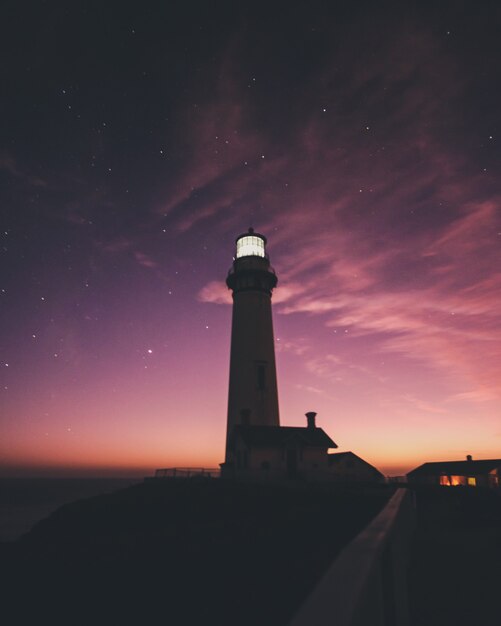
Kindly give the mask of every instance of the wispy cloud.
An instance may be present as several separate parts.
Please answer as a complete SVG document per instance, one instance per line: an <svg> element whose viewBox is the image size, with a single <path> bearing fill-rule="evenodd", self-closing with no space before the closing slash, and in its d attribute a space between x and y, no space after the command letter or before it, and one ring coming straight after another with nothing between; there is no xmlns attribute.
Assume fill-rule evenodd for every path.
<svg viewBox="0 0 501 626"><path fill-rule="evenodd" d="M421 25L409 23L403 31L379 45L372 63L355 64L360 52L350 47L348 30L345 53L351 57L350 72L340 69L338 61L328 61L311 80L309 96L299 94L287 113L289 133L272 142L273 130L261 124L259 133L250 129L255 112L239 86L231 62L223 63L218 89L212 102L194 113L193 157L189 177L183 182L185 203L177 221L179 230L195 229L200 221L217 215L223 232L234 227L234 206L241 217L247 207L273 242L272 259L279 268L279 285L274 294L275 310L283 315L319 316L327 329L347 329L353 340L366 340L382 354L392 354L460 378L471 394L501 394L498 371L501 354L501 240L500 195L489 176L469 159L468 151L457 149L458 141L468 142L455 107L468 87L456 61L433 33ZM330 352L306 362L306 369L320 377L339 375ZM229 303L228 293L212 282L199 293L201 301ZM444 129L444 105L450 109ZM192 199L195 188L204 200ZM367 23L367 38L374 37Z"/></svg>
<svg viewBox="0 0 501 626"><path fill-rule="evenodd" d="M29 184L34 187L46 187L47 183L45 180L26 171L26 169L19 165L18 161L11 155L6 152L0 152L0 169L6 172L11 176Z"/></svg>
<svg viewBox="0 0 501 626"><path fill-rule="evenodd" d="M296 388L302 391L305 391L309 393L317 394L321 395L325 393L323 390L313 386L307 385L298 384L297 383Z"/></svg>
<svg viewBox="0 0 501 626"><path fill-rule="evenodd" d="M133 254L136 261L140 265L147 268L154 269L159 267L159 263L143 252L135 250Z"/></svg>
<svg viewBox="0 0 501 626"><path fill-rule="evenodd" d="M232 298L231 293L223 281L211 281L200 290L197 297L199 301L207 303L220 304L232 304Z"/></svg>

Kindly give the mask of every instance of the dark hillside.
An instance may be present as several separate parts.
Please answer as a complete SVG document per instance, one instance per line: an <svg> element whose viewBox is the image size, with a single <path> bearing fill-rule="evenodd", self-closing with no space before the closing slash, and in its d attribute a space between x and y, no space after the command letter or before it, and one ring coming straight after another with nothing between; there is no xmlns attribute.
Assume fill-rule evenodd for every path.
<svg viewBox="0 0 501 626"><path fill-rule="evenodd" d="M266 485L237 485L217 480L168 480L137 485L115 493L73 503L58 510L5 552L2 568L8 608L15 620L6 623L35 623L138 624L161 624L274 625L285 624L319 577L344 545L357 534L382 507L390 495L387 489L296 489Z"/></svg>

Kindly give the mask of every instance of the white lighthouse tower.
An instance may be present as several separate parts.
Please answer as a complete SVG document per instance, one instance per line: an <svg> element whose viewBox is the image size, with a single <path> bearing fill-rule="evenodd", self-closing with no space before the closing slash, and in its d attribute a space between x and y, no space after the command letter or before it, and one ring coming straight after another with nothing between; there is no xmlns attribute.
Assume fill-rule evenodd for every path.
<svg viewBox="0 0 501 626"><path fill-rule="evenodd" d="M227 440L226 459L228 462L228 440L234 427L238 425L249 426L279 426L279 415L271 300L272 291L278 282L266 252L266 238L249 227L248 232L239 236L236 240L236 255L226 281L227 285L233 292L233 306L227 426Z"/></svg>

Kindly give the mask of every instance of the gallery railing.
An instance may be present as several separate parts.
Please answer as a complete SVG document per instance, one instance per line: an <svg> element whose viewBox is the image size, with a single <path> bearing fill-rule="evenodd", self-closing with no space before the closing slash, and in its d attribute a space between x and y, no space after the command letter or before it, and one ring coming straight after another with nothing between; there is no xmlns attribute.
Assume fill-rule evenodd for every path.
<svg viewBox="0 0 501 626"><path fill-rule="evenodd" d="M409 561L411 537L415 527L415 510L412 491L399 488L382 511L339 555L288 626L409 626L407 586L407 569Z"/></svg>

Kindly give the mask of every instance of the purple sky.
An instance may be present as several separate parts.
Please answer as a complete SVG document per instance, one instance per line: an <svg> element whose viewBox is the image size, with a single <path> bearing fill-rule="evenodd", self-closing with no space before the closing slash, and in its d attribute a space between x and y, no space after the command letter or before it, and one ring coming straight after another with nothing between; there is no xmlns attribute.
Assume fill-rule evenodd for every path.
<svg viewBox="0 0 501 626"><path fill-rule="evenodd" d="M501 362L500 75L499 6L493 2L315 4L271 6L193 3L189 6L82 3L7 8L10 27L2 42L4 58L12 59L2 78L8 95L0 153L2 218L0 468L4 474L142 473L167 466L216 466L223 460L229 357L231 299L224 280L233 258L235 237L251 225L268 237L268 251L280 281L273 295L281 424L302 426L306 410L317 410L319 423L343 450L352 450L387 473L402 473L424 461L501 456Z"/></svg>

